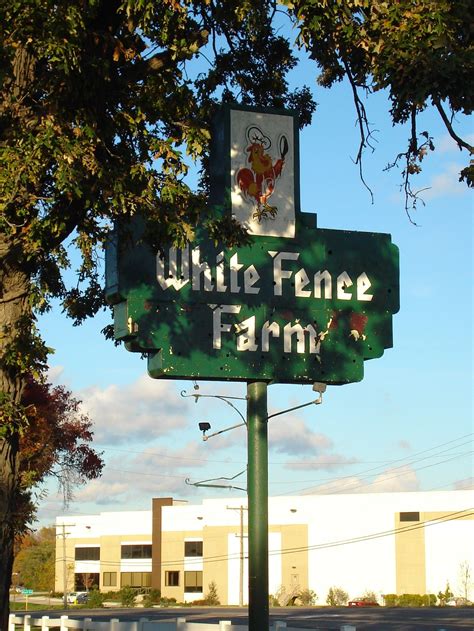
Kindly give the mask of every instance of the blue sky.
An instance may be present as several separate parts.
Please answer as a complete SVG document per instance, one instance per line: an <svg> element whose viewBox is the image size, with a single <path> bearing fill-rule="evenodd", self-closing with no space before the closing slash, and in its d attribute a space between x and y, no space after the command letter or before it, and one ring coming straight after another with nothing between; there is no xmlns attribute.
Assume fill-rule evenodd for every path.
<svg viewBox="0 0 474 631"><path fill-rule="evenodd" d="M377 131L376 151L365 155L365 176L374 193L373 205L352 160L358 150L358 134L349 86L344 83L326 91L315 86L316 66L303 65L292 80L313 86L319 105L311 126L300 135L301 210L318 214L318 227L390 233L400 250L401 309L394 317L394 345L382 358L366 363L363 382L339 387L328 387L323 403L273 419L269 425L270 495L316 492L364 492L472 488L473 377L473 291L473 196L457 178L467 159L450 139L433 111L424 113L419 129L429 129L437 149L427 157L416 188L429 187L413 216L419 227L412 226L405 213L400 170L383 170L405 146L409 130L391 125L386 94L373 94L367 102L369 120ZM242 495L239 490L199 489L184 483L222 476L231 477L246 468L246 435L242 428L203 442L196 423L208 419L215 431L239 423L239 416L219 400L204 399L196 403L179 392L193 393L193 382L153 380L146 375L146 361L104 340L99 331L110 321L105 312L80 327L73 327L57 307L38 321L47 344L56 350L50 361L52 381L66 385L82 402L94 422L95 447L104 453L106 465L102 478L76 490L75 498L66 512L53 484L39 511L40 524L52 523L58 514L87 514L107 510L150 509L151 497L170 496L195 502L207 497ZM311 386L269 386L269 411L274 412L314 400ZM199 382L200 393L245 396L245 384ZM472 122L461 115L456 122L459 134L473 138ZM235 486L245 486L245 475L235 479Z"/></svg>

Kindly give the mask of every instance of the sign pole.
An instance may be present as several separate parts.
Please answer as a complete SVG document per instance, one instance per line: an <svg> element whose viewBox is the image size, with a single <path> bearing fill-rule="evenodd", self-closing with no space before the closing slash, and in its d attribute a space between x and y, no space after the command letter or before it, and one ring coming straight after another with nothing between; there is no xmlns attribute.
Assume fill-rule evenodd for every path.
<svg viewBox="0 0 474 631"><path fill-rule="evenodd" d="M249 381L247 385L248 469L248 529L249 563L249 631L264 631L269 629L269 594L268 565L268 435L267 386L266 382L256 381Z"/></svg>

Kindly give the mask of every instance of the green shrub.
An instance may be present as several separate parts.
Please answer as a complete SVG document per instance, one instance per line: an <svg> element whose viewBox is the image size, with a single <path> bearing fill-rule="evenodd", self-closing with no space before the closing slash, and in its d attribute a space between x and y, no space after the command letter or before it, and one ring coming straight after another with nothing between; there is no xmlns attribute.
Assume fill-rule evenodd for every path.
<svg viewBox="0 0 474 631"><path fill-rule="evenodd" d="M434 594L424 594L422 597L422 605L425 606L436 606L437 600L437 596Z"/></svg>
<svg viewBox="0 0 474 631"><path fill-rule="evenodd" d="M439 606L446 606L447 601L454 596L450 588L449 582L447 582L444 592L440 591L438 594L439 601Z"/></svg>
<svg viewBox="0 0 474 631"><path fill-rule="evenodd" d="M374 591L370 590L364 590L366 591L362 594L362 598L369 601L378 603L378 596Z"/></svg>
<svg viewBox="0 0 474 631"><path fill-rule="evenodd" d="M85 606L89 608L99 608L103 607L103 603L106 597L98 591L100 590L94 589L88 593L88 600Z"/></svg>
<svg viewBox="0 0 474 631"><path fill-rule="evenodd" d="M387 594L382 596L384 600L384 603L386 607L394 607L398 606L398 595L396 594Z"/></svg>
<svg viewBox="0 0 474 631"><path fill-rule="evenodd" d="M220 601L218 595L216 582L211 581L208 586L208 591L204 599L204 604L213 606L220 605Z"/></svg>
<svg viewBox="0 0 474 631"><path fill-rule="evenodd" d="M172 597L171 598L163 597L162 596L160 603L161 604L166 606L171 605L175 605L177 602L176 598Z"/></svg>
<svg viewBox="0 0 474 631"><path fill-rule="evenodd" d="M343 606L347 604L349 598L347 593L341 588L335 586L331 586L329 590L327 595L326 602L329 606Z"/></svg>
<svg viewBox="0 0 474 631"><path fill-rule="evenodd" d="M118 593L118 595L121 605L125 607L134 607L136 598L136 591L132 588L127 586L122 588Z"/></svg>
<svg viewBox="0 0 474 631"><path fill-rule="evenodd" d="M161 591L158 589L152 589L147 593L146 593L143 599L143 606L147 608L151 607L156 604L159 604L161 600Z"/></svg>
<svg viewBox="0 0 474 631"><path fill-rule="evenodd" d="M426 594L422 595L418 594L404 594L400 595L394 594L387 594L383 596L385 606L390 607L411 607L432 606L436 606L437 598L435 594Z"/></svg>
<svg viewBox="0 0 474 631"><path fill-rule="evenodd" d="M280 605L280 603L277 596L270 594L269 597L269 606L272 607L279 607Z"/></svg>
<svg viewBox="0 0 474 631"><path fill-rule="evenodd" d="M398 599L398 605L401 607L421 607L423 604L423 596L419 594L401 594Z"/></svg>
<svg viewBox="0 0 474 631"><path fill-rule="evenodd" d="M301 605L306 606L315 605L317 600L317 594L313 590L307 589L302 589L298 595L298 600L300 601Z"/></svg>

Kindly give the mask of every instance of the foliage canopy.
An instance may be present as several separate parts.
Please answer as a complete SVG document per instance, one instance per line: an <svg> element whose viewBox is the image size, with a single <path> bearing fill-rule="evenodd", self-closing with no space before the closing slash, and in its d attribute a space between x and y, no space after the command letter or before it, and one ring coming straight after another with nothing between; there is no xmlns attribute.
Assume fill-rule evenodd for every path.
<svg viewBox="0 0 474 631"><path fill-rule="evenodd" d="M403 165L404 187L408 202L416 205L418 195L411 183L412 177L421 171L421 162L434 146L429 130L418 130L418 115L430 106L436 108L448 132L461 149L473 153L473 145L456 133L455 116L460 113L470 115L473 109L474 93L470 87L474 66L472 7L470 0L348 0L338 1L282 0L299 28L298 44L316 61L321 71L318 80L320 85L328 88L345 78L350 82L360 130L360 144L357 162L361 165L363 150L371 147L371 130L364 101L361 95L387 89L391 105L390 114L394 124L409 122L409 136L406 149L402 149L391 166ZM460 172L460 179L473 187L474 169L472 161Z"/></svg>

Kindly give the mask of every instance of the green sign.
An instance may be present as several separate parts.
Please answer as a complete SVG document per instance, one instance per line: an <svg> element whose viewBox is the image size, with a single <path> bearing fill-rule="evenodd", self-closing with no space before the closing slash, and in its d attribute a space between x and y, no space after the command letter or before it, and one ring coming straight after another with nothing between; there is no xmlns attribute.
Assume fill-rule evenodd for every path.
<svg viewBox="0 0 474 631"><path fill-rule="evenodd" d="M115 338L125 341L128 350L148 354L148 369L151 376L159 378L192 378L226 380L264 380L281 383L309 383L319 381L334 385L362 380L364 360L379 357L392 345L392 315L399 307L398 248L391 243L390 235L322 229L315 227L315 216L299 212L297 144L294 115L238 109L236 121L232 122L233 110L226 109L221 117L216 135L222 140L218 150L222 155L214 171L213 202L221 204L230 190L231 210L252 234L249 246L232 250L210 241L204 233L198 233L195 240L182 250L167 246L162 253L154 253L142 238L140 220L133 227L133 238L119 230L107 249L107 299L114 307ZM228 170L233 177L223 177Z"/></svg>

